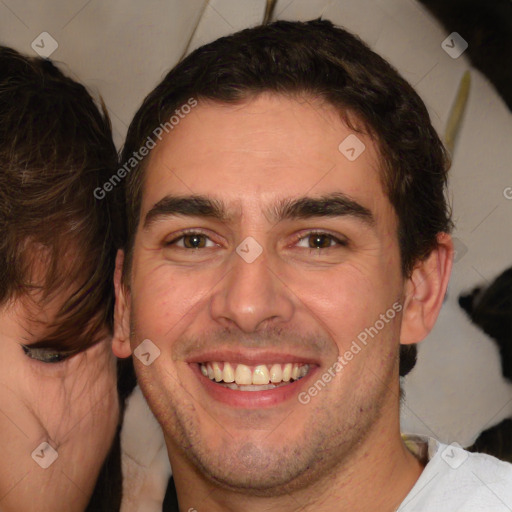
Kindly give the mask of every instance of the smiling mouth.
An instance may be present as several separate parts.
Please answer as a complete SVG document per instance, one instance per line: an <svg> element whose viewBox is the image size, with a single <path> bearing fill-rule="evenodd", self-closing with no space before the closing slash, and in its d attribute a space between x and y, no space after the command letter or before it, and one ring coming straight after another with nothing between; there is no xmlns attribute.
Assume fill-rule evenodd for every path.
<svg viewBox="0 0 512 512"><path fill-rule="evenodd" d="M219 385L233 390L244 391L262 391L288 385L306 376L310 370L310 365L299 363L285 363L263 364L251 366L236 363L224 362L205 362L199 364L200 370L202 374L213 382Z"/></svg>

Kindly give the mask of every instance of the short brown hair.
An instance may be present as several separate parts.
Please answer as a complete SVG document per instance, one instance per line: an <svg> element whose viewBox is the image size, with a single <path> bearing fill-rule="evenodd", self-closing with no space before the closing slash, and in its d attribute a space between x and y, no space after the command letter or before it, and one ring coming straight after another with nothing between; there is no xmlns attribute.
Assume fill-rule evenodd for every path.
<svg viewBox="0 0 512 512"><path fill-rule="evenodd" d="M62 293L67 299L50 326L49 334L32 346L74 351L87 348L99 340L99 336L112 326L112 310L113 300L112 279L115 257L114 229L115 195L108 201L97 202L92 191L113 173L117 164L117 152L112 139L110 122L103 103L100 111L85 88L66 76L48 60L23 56L11 48L0 47L0 269L0 305L22 298L30 297L33 291L39 292L41 299L39 306ZM35 280L36 268L45 275Z"/></svg>

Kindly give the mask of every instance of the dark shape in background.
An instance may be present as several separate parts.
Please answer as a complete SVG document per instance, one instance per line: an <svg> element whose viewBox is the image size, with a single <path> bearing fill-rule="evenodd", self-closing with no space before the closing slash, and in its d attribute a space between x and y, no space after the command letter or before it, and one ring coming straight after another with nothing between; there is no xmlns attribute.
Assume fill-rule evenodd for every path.
<svg viewBox="0 0 512 512"><path fill-rule="evenodd" d="M459 296L459 304L466 312L474 324L495 341L499 348L501 357L502 373L505 378L512 382L512 267L503 272L488 288L484 289L480 287L475 288L468 294Z"/></svg>
<svg viewBox="0 0 512 512"><path fill-rule="evenodd" d="M466 52L473 66L484 74L491 82L505 101L509 109L512 110L512 1L508 0L419 0L442 24L448 33L457 32L470 44Z"/></svg>
<svg viewBox="0 0 512 512"><path fill-rule="evenodd" d="M399 375L402 377L406 375L413 369L416 364L417 360L417 348L415 344L411 345L401 345L400 348L399 371Z"/></svg>
<svg viewBox="0 0 512 512"><path fill-rule="evenodd" d="M468 448L469 451L489 454L507 462L512 463L512 419L505 419L499 424L483 432L472 446Z"/></svg>
<svg viewBox="0 0 512 512"><path fill-rule="evenodd" d="M459 305L466 311L472 322L495 341L499 348L501 359L502 375L512 383L512 267L503 272L488 288L476 287L470 293L459 297ZM505 461L512 462L512 418L503 421L499 424L483 432L472 446L467 449L470 451L487 453Z"/></svg>

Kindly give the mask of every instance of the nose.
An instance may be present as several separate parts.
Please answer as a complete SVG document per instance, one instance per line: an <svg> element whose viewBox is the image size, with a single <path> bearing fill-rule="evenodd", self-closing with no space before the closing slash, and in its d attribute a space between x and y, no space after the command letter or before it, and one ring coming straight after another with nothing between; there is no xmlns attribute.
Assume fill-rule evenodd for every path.
<svg viewBox="0 0 512 512"><path fill-rule="evenodd" d="M252 262L247 262L234 251L232 257L231 268L212 297L210 308L213 319L225 327L231 328L235 325L246 334L290 321L294 312L294 296L291 290L270 266L269 258L264 252Z"/></svg>

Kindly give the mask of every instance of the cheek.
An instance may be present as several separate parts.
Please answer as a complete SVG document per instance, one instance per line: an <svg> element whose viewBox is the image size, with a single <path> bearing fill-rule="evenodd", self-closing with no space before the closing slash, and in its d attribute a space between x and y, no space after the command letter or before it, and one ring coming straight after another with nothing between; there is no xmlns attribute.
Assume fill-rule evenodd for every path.
<svg viewBox="0 0 512 512"><path fill-rule="evenodd" d="M135 329L140 325L151 328L151 332L136 333L138 337L161 339L165 337L189 315L193 314L196 308L203 304L213 292L219 280L219 270L177 269L167 265L163 264L138 275L132 282L132 316Z"/></svg>
<svg viewBox="0 0 512 512"><path fill-rule="evenodd" d="M396 281L392 275L394 267L367 262L362 258L358 263L348 263L331 271L302 273L299 280L295 277L295 284L291 287L298 298L305 312L314 322L318 322L337 344L340 353L345 352L354 340L377 322L379 335L387 335L396 329L396 322L391 316L395 317L393 309L382 328L380 315L391 309L396 300Z"/></svg>
<svg viewBox="0 0 512 512"><path fill-rule="evenodd" d="M0 397L0 431L3 435L0 440L0 445L10 445L19 441L22 445L27 444L27 450L30 445L30 440L36 440L45 435L45 424L40 417L40 410L44 409L44 418L53 418L62 416L63 408L55 405L53 390L50 394L43 376L39 373L32 371L35 367L33 361L29 360L17 346L9 341L9 346L0 360L0 386L1 390Z"/></svg>
<svg viewBox="0 0 512 512"><path fill-rule="evenodd" d="M99 470L112 441L118 421L118 408L115 367L106 368L96 360L83 372L72 373L65 378L45 374L46 366L37 367L36 363L28 359L24 354L14 351L0 361L0 386L3 390L0 396L0 433L0 452L2 456L0 467L0 492L2 496L25 474L32 473L24 483L29 494L42 493L40 498L51 500L60 490L56 488L66 483L59 477L51 477L51 471L65 472L85 492L92 492L93 479ZM52 470L39 471L31 455L42 442L49 442L57 451L58 457L52 465ZM31 509L28 503L10 510ZM69 496L62 495L63 502L71 503ZM20 499L18 488L13 495ZM62 510L55 506L51 510Z"/></svg>
<svg viewBox="0 0 512 512"><path fill-rule="evenodd" d="M57 442L67 443L72 440L78 445L84 445L82 438L87 438L95 445L99 445L102 439L110 437L118 418L118 405L115 367L109 354L102 353L100 358L97 354L83 353L70 359L65 378L50 376L43 377L35 375L30 384L30 399L34 412L50 437ZM83 434L76 436L79 429ZM90 459L93 454L87 454Z"/></svg>

